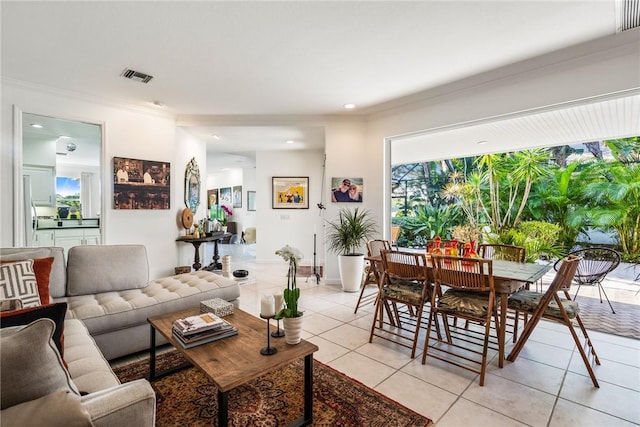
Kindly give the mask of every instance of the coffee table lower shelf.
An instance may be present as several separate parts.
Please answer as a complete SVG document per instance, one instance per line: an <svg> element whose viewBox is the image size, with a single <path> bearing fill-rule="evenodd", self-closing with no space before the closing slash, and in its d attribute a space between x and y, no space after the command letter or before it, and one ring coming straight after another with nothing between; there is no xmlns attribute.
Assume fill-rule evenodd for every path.
<svg viewBox="0 0 640 427"><path fill-rule="evenodd" d="M175 319L197 314L199 310L195 308L149 318L150 330L150 381L154 381L187 367L194 366L201 370L218 388L218 427L228 427L228 416L229 392L238 386L301 358L304 358L304 402L303 415L289 425L294 426L309 426L313 420L313 353L319 349L316 345L303 340L298 345L288 345L282 340L275 340L274 344L279 352L270 356L260 356L260 349L264 344L265 321L237 309L234 314L224 317L239 330L239 335L189 349L185 349L172 338L172 326ZM190 362L161 372L156 372L156 333L160 333Z"/></svg>

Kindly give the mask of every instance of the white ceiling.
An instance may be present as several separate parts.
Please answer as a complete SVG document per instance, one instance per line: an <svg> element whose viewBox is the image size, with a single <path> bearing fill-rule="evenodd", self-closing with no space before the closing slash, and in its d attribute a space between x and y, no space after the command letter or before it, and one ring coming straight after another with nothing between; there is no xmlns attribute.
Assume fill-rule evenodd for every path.
<svg viewBox="0 0 640 427"><path fill-rule="evenodd" d="M28 143L32 141L56 141L56 164L70 166L89 166L100 167L101 138L101 129L99 125L59 119L45 116L24 113L22 117L23 143ZM67 144L73 143L76 149L68 150ZM43 126L40 128L33 128L33 124Z"/></svg>
<svg viewBox="0 0 640 427"><path fill-rule="evenodd" d="M47 86L126 105L152 108L152 100L166 104L162 111L178 115L252 116L269 115L364 115L378 111L387 102L515 62L616 33L616 0L582 1L511 1L291 1L285 2L207 1L2 2L2 77ZM300 144L295 147L322 147L324 136L320 130L294 127L188 127L187 131L207 141L211 152L234 152L238 157L292 139ZM119 76L126 67L155 76L148 85L128 80ZM346 103L355 103L356 109L348 111L341 107ZM212 133L220 134L222 140L212 140Z"/></svg>

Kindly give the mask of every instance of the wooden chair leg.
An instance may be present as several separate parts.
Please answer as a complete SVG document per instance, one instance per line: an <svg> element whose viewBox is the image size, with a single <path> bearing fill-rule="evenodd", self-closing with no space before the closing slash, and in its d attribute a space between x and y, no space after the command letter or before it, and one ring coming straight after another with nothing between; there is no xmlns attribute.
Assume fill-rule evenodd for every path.
<svg viewBox="0 0 640 427"><path fill-rule="evenodd" d="M542 316L538 316L536 317L532 317L526 324L520 337L517 341L515 345L512 349L510 353L507 357L507 361L514 362L535 328Z"/></svg>
<svg viewBox="0 0 640 427"><path fill-rule="evenodd" d="M364 292L367 287L367 283L365 282L361 287L361 291L355 308L354 313L355 314L356 314L360 306L363 296L364 296Z"/></svg>
<svg viewBox="0 0 640 427"><path fill-rule="evenodd" d="M415 356L416 349L421 328L422 315L423 311L423 306L418 306L417 309L416 317L417 317L416 321L416 325L414 337L412 351L411 356L412 360Z"/></svg>
<svg viewBox="0 0 640 427"><path fill-rule="evenodd" d="M599 384L597 380L594 372L590 362L583 348L579 338L575 330L571 324L571 321L567 325L573 338L577 348L583 360L585 366L588 372L593 384L597 388L599 388Z"/></svg>

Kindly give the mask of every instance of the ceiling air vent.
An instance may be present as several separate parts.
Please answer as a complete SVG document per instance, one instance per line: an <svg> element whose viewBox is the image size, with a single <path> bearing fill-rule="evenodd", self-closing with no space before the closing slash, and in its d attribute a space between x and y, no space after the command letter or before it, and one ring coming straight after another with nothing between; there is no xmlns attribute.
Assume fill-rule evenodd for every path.
<svg viewBox="0 0 640 427"><path fill-rule="evenodd" d="M121 76L126 78L132 80L144 83L148 83L153 77L153 76L140 72L126 68L122 73Z"/></svg>
<svg viewBox="0 0 640 427"><path fill-rule="evenodd" d="M635 28L640 27L640 0L616 0L617 18L617 32L626 31Z"/></svg>

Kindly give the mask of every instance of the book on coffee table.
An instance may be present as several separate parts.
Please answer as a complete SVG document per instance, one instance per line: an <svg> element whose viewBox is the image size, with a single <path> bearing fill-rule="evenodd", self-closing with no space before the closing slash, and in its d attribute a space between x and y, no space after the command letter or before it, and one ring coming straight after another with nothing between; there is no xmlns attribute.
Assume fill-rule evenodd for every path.
<svg viewBox="0 0 640 427"><path fill-rule="evenodd" d="M197 334L204 331L217 329L227 324L222 318L210 312L207 312L196 315L178 319L173 322L173 329L178 331L183 335Z"/></svg>
<svg viewBox="0 0 640 427"><path fill-rule="evenodd" d="M173 332L173 336L178 343L182 345L182 347L188 349L200 345L216 341L237 335L238 329L230 325L229 326L218 330L206 331L196 334L186 336L179 334L174 328Z"/></svg>

